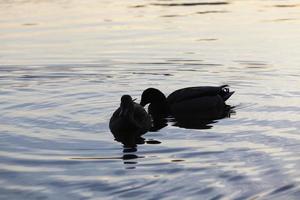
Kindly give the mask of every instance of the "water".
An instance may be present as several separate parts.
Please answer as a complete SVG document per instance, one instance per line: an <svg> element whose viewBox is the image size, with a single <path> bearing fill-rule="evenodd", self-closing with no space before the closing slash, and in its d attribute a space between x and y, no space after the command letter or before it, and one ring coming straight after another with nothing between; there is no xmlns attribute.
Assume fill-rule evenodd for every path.
<svg viewBox="0 0 300 200"><path fill-rule="evenodd" d="M299 113L300 81L300 36L300 0L273 0L175 1L134 1L101 1L57 0L53 1L19 0L3 0L0 4L0 113L0 199L196 199L240 199L300 199L300 117ZM109 117L118 106L122 94L129 94L139 99L143 90L150 86L158 88L168 94L176 89L188 86L230 84L235 93L227 103L237 106L236 113L229 118L217 121L211 129L197 130L178 128L171 124L157 132L150 132L145 135L147 141L160 141L138 146L137 152L123 153L122 145L114 140L108 128Z"/></svg>

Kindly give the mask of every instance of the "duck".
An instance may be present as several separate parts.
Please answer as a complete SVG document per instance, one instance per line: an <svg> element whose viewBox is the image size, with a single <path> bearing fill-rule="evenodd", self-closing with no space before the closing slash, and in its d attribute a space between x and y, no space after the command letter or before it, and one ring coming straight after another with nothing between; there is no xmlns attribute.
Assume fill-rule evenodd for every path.
<svg viewBox="0 0 300 200"><path fill-rule="evenodd" d="M213 120L219 118L224 115L224 112L228 111L231 107L225 103L234 93L234 91L230 91L228 85L223 85L219 86L204 86L188 87L176 90L166 97L159 89L153 88L148 88L143 91L141 98L140 105L144 107L145 105L149 104L148 108L148 112L152 117L154 122L163 119L167 117L174 117L177 121L186 122L197 119L202 120Z"/></svg>
<svg viewBox="0 0 300 200"><path fill-rule="evenodd" d="M119 108L116 109L110 119L109 123L109 127L116 141L120 142L126 147L136 147L136 143L137 144L143 143L143 139L141 136L145 134L151 128L152 124L151 118L143 107L139 104L135 102L130 95L123 95L121 98L121 102Z"/></svg>

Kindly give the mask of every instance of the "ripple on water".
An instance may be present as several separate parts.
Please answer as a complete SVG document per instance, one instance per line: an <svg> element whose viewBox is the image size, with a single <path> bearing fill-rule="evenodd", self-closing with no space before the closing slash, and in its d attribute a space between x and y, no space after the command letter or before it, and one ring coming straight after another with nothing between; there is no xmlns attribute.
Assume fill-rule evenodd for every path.
<svg viewBox="0 0 300 200"><path fill-rule="evenodd" d="M230 3L226 1L217 1L215 2L203 2L187 3L153 3L150 5L161 6L170 6L168 7L177 6L209 6L226 5Z"/></svg>
<svg viewBox="0 0 300 200"><path fill-rule="evenodd" d="M86 2L71 0L62 2L10 1L0 1L0 22L2 33L0 37L2 44L0 60L0 199L133 199L207 199L211 200L228 199L299 199L300 166L299 161L299 120L299 51L298 4L294 2L260 1L123 1L118 3L93 0ZM144 136L146 143L134 149L124 149L121 144L115 141L108 127L108 121L112 113L120 103L120 96L126 93L139 99L143 90L148 87L157 87L167 94L179 88L198 85L216 85L229 84L237 92L228 100L228 104L235 106L236 113L225 119L217 120L206 129L191 129L177 127L173 122L156 132L149 132Z"/></svg>

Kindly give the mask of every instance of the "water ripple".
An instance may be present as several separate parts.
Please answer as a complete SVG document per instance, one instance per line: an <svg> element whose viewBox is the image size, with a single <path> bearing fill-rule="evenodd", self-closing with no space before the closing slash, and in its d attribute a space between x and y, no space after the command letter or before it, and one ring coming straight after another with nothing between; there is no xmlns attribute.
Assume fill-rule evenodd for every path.
<svg viewBox="0 0 300 200"><path fill-rule="evenodd" d="M210 1L185 0L175 1L157 0L149 2L145 0L122 1L118 2L93 0L86 2L76 0L60 1L0 1L1 48L0 54L0 199L121 199L207 199L211 200L228 199L236 200L251 199L299 199L300 192L299 151L300 108L299 103L299 22L298 3L290 1ZM226 103L235 106L235 113L228 118L217 120L207 129L191 129L178 127L172 122L158 131L145 133L145 144L138 145L135 149L127 149L115 141L109 130L108 122L113 112L120 104L120 97L124 94L130 94L139 101L144 88L152 87L159 88L167 95L178 88L201 85L219 85L228 84L236 92Z"/></svg>

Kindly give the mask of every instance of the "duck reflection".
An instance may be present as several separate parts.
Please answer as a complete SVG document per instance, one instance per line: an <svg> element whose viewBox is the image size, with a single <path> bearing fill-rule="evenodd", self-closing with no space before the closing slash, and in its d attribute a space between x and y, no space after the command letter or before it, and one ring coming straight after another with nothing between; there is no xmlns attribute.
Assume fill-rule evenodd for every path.
<svg viewBox="0 0 300 200"><path fill-rule="evenodd" d="M135 161L130 161L133 160L140 158L136 155L134 154L124 154L122 158L125 165L126 164L136 164L139 162Z"/></svg>
<svg viewBox="0 0 300 200"><path fill-rule="evenodd" d="M167 126L168 124L168 120L166 118L162 118L160 119L156 119L152 121L152 127L150 129L151 132L155 132L158 131L163 128Z"/></svg>
<svg viewBox="0 0 300 200"><path fill-rule="evenodd" d="M236 112L232 109L235 108L228 105L226 105L222 108L217 109L202 111L204 112L195 112L190 114L192 115L176 115L176 117L172 120L174 124L173 125L181 128L192 129L209 129L213 127L213 123L214 124L218 122L216 121L224 118L228 118L233 114Z"/></svg>
<svg viewBox="0 0 300 200"><path fill-rule="evenodd" d="M123 160L123 164L124 164L126 169L135 169L137 164L138 164L137 159L139 158L143 158L141 157L140 157L134 154L124 154L122 158Z"/></svg>

